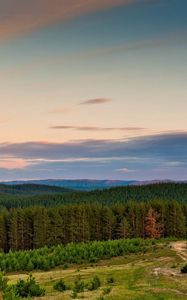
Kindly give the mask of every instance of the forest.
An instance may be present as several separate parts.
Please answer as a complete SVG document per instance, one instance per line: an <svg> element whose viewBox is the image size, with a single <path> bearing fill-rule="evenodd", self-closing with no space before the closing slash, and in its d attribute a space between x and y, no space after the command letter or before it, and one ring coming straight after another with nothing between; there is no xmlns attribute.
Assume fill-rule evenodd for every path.
<svg viewBox="0 0 187 300"><path fill-rule="evenodd" d="M156 238L156 239L168 237L185 238L187 234L187 184L164 183L166 184L155 184L143 186L131 186L114 188L107 190L87 192L76 192L68 191L59 194L57 188L57 193L47 194L40 194L42 190L48 190L48 187L33 186L35 191L39 191L37 195L30 195L31 187L27 185L19 188L21 190L28 193L28 195L9 195L1 194L0 199L1 206L0 213L0 249L5 252L23 250L37 249L45 246L49 247L74 242L102 241L119 239L134 238ZM8 188L14 190L13 186Z"/></svg>
<svg viewBox="0 0 187 300"><path fill-rule="evenodd" d="M173 201L168 201L155 200L148 202L140 202L130 201L125 204L117 204L110 206L106 206L98 203L88 204L65 205L53 208L35 207L23 208L7 210L2 210L0 214L0 248L5 252L18 250L33 249L46 246L51 246L61 244L67 244L73 242L100 241L141 237L142 238L176 237L179 238L186 237L187 205Z"/></svg>
<svg viewBox="0 0 187 300"><path fill-rule="evenodd" d="M45 272L52 269L66 270L71 266L78 266L95 265L116 259L132 257L146 257L155 251L167 251L164 245L170 246L175 239L186 239L187 235L187 184L164 183L141 186L130 186L86 192L74 191L60 188L36 185L0 186L0 268L3 280L5 274L16 272ZM25 281L20 279L17 283L7 284L5 288L1 288L4 300L19 299L24 297L41 296L49 292L44 285L40 286L31 275ZM55 282L53 289L60 284L64 285L63 278ZM109 287L104 288L110 291Z"/></svg>
<svg viewBox="0 0 187 300"><path fill-rule="evenodd" d="M128 201L147 202L157 199L158 200L175 200L183 203L187 202L187 183L157 183L159 184L141 185L133 185L93 191L89 192L68 190L63 188L40 185L32 184L25 184L14 186L10 186L0 185L0 209L5 208L9 210L12 208L22 208L36 206L52 207L70 204L98 203L109 206L118 203L127 203Z"/></svg>

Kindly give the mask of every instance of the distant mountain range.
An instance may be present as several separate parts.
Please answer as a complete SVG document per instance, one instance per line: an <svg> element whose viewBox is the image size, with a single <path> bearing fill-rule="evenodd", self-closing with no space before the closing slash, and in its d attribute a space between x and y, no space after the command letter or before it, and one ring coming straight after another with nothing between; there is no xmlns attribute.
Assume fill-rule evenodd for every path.
<svg viewBox="0 0 187 300"><path fill-rule="evenodd" d="M28 189L28 185L38 185L42 186L41 191L49 192L50 191L50 187L53 187L55 192L62 192L61 187L64 191L71 190L77 190L88 191L100 189L104 189L121 186L136 185L143 185L162 182L169 182L169 180L161 181L157 180L149 181L142 181L130 180L126 181L116 180L97 180L79 179L75 180L57 179L50 179L46 180L41 180L15 181L3 182L2 184L7 186L8 185L20 186L21 185L27 185L27 191ZM47 187L45 189L45 186L49 186ZM56 189L54 188L57 187Z"/></svg>

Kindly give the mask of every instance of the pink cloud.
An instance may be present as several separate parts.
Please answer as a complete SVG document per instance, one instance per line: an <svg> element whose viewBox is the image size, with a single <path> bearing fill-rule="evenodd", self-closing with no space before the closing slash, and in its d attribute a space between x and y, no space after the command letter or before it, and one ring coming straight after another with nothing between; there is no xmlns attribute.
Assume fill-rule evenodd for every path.
<svg viewBox="0 0 187 300"><path fill-rule="evenodd" d="M12 170L19 169L25 169L28 165L29 167L30 163L23 159L18 159L14 158L16 159L4 159L0 160L0 169Z"/></svg>
<svg viewBox="0 0 187 300"><path fill-rule="evenodd" d="M120 168L122 169L118 169L115 171L125 173L134 172L134 170L131 170L127 168Z"/></svg>
<svg viewBox="0 0 187 300"><path fill-rule="evenodd" d="M137 2L137 0L70 0L41 0L23 1L17 0L13 1L11 0L7 0L0 4L0 40L4 40L31 32L54 23L64 21L78 17L82 15L110 8L114 6L125 5Z"/></svg>

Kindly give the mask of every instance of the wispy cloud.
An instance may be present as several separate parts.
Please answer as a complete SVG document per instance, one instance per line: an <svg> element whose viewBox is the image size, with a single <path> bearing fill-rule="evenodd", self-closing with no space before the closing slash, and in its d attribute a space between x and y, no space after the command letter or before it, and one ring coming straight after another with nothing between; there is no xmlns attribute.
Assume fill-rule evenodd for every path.
<svg viewBox="0 0 187 300"><path fill-rule="evenodd" d="M131 171L132 170L130 170L127 168L120 168L122 169L118 169L115 171L120 172L127 173Z"/></svg>
<svg viewBox="0 0 187 300"><path fill-rule="evenodd" d="M58 126L51 126L50 129L59 130L72 130L87 131L142 131L146 129L142 127L105 127L87 126L72 126L60 125Z"/></svg>
<svg viewBox="0 0 187 300"><path fill-rule="evenodd" d="M27 160L18 158L9 158L5 159L0 159L0 169L9 170L15 170L24 169L29 166L31 165Z"/></svg>
<svg viewBox="0 0 187 300"><path fill-rule="evenodd" d="M73 108L69 107L58 107L53 109L52 109L48 112L51 114L69 114L73 112L75 110Z"/></svg>
<svg viewBox="0 0 187 300"><path fill-rule="evenodd" d="M165 35L153 38L154 39L147 39L134 42L125 43L108 47L100 47L86 51L77 52L72 54L58 57L58 56L52 59L48 57L38 60L32 61L32 63L28 63L24 64L16 69L15 70L11 68L10 69L1 71L0 75L2 78L9 77L7 78L23 75L39 69L56 65L61 65L61 64L65 65L74 64L78 62L97 59L99 57L103 57L105 58L109 56L116 55L121 53L130 52L132 53L139 50L153 48L168 45L178 44L187 42L187 30L182 30L177 32L173 32L170 34ZM99 98L97 99L92 99L81 102L79 105L100 104L107 103L113 100L110 99ZM93 101L91 103L88 101Z"/></svg>
<svg viewBox="0 0 187 300"><path fill-rule="evenodd" d="M6 161L13 161L16 159L27 160L27 162L49 162L76 162L97 160L101 162L102 160L115 161L115 162L123 160L133 165L143 164L150 165L160 162L162 166L166 166L172 168L184 166L187 166L187 132L175 133L167 134L158 134L156 135L133 138L126 140L89 140L64 143L53 143L35 142L11 144L7 143L0 144L0 158L5 164ZM125 166L125 168L129 168L129 166Z"/></svg>
<svg viewBox="0 0 187 300"><path fill-rule="evenodd" d="M18 143L14 144L8 143L4 143L0 144L0 157L6 158L5 156L11 157L28 158L46 158L59 159L73 157L126 157L124 156L138 158L140 154L146 157L159 157L172 158L168 161L175 161L180 162L184 157L187 161L187 132L173 132L175 133L161 134L132 138L125 140L89 140L61 143L36 142Z"/></svg>
<svg viewBox="0 0 187 300"><path fill-rule="evenodd" d="M0 40L2 41L14 37L27 34L28 33L57 22L61 22L78 17L82 15L110 8L114 6L125 5L131 4L137 2L145 2L145 0L91 0L87 1L83 0L40 0L25 1L21 0L8 0L4 1L0 1Z"/></svg>
<svg viewBox="0 0 187 300"><path fill-rule="evenodd" d="M113 101L111 99L103 98L95 98L97 99L92 99L81 102L80 105L95 105L109 103Z"/></svg>

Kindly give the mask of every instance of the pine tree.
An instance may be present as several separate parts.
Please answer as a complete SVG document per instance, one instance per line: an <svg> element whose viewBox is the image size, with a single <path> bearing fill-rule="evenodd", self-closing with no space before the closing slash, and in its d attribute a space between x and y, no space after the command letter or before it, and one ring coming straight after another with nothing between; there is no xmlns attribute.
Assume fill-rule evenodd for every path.
<svg viewBox="0 0 187 300"><path fill-rule="evenodd" d="M175 201L171 202L170 201L167 205L166 217L165 224L166 228L166 232L167 236L180 237L185 237L186 235L186 222L182 207L183 206L179 203Z"/></svg>
<svg viewBox="0 0 187 300"><path fill-rule="evenodd" d="M10 214L8 220L8 237L9 249L14 250L19 250L18 235L18 218L17 211L15 208Z"/></svg>
<svg viewBox="0 0 187 300"><path fill-rule="evenodd" d="M149 238L160 238L161 234L161 227L159 223L158 222L158 217L156 211L151 208L150 208L145 219L145 236Z"/></svg>
<svg viewBox="0 0 187 300"><path fill-rule="evenodd" d="M49 245L49 246L61 244L63 241L63 222L62 218L59 213L59 210L55 208L48 211L48 223L47 240L47 245Z"/></svg>
<svg viewBox="0 0 187 300"><path fill-rule="evenodd" d="M24 242L24 249L32 249L34 248L33 241L34 230L33 225L33 209L29 208L24 210Z"/></svg>
<svg viewBox="0 0 187 300"><path fill-rule="evenodd" d="M8 251L7 239L7 235L6 220L6 214L5 212L1 212L0 217L0 250L2 251L6 251L4 252Z"/></svg>
<svg viewBox="0 0 187 300"><path fill-rule="evenodd" d="M128 222L126 218L124 217L123 217L120 224L119 230L120 234L120 238L121 238L125 239L129 237L129 235L130 227Z"/></svg>
<svg viewBox="0 0 187 300"><path fill-rule="evenodd" d="M47 210L44 208L36 208L34 211L33 231L33 240L34 248L39 248L44 246L47 245L47 239L48 223L48 219Z"/></svg>
<svg viewBox="0 0 187 300"><path fill-rule="evenodd" d="M114 219L115 221L114 216L112 211L111 208L105 207L103 207L102 212L102 239L105 240L111 240L113 235L113 231Z"/></svg>

